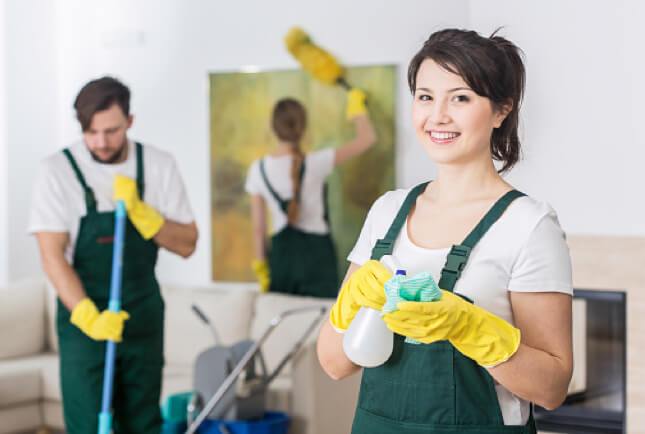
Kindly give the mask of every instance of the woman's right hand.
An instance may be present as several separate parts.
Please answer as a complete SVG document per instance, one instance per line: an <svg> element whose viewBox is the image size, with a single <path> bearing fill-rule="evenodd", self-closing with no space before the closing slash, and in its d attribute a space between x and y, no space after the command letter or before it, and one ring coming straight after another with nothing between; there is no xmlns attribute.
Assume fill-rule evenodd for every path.
<svg viewBox="0 0 645 434"><path fill-rule="evenodd" d="M375 260L370 260L355 271L346 281L341 288L336 302L332 307L330 314L330 322L337 331L342 332L346 331L357 312L363 306L372 308L380 311L386 300L385 294L384 285L393 275L383 264Z"/></svg>
<svg viewBox="0 0 645 434"><path fill-rule="evenodd" d="M346 112L346 116L348 120L352 120L354 117L365 114L367 113L366 100L366 94L363 90L356 88L352 88L347 95Z"/></svg>
<svg viewBox="0 0 645 434"><path fill-rule="evenodd" d="M267 263L265 259L254 259L251 265L260 287L260 292L265 293L269 291L270 285L270 271Z"/></svg>

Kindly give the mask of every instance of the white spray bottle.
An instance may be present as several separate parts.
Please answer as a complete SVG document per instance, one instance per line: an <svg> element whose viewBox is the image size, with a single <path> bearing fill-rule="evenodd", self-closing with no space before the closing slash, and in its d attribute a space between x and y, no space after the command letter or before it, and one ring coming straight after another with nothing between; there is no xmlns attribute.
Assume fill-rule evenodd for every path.
<svg viewBox="0 0 645 434"><path fill-rule="evenodd" d="M393 332L388 329L381 316L381 312L377 310L367 307L361 307L343 337L343 349L347 357L354 363L360 366L367 367L374 367L379 366L386 362L391 355L393 348ZM397 274L405 274L405 272L395 258L390 255L386 255L381 258L381 263Z"/></svg>

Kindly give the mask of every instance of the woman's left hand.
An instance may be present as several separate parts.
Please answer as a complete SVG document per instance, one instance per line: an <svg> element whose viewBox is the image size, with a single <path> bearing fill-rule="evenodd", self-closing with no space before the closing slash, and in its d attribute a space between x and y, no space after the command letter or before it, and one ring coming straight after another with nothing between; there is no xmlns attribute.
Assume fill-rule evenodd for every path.
<svg viewBox="0 0 645 434"><path fill-rule="evenodd" d="M429 302L398 302L398 311L385 314L383 318L389 329L398 334L429 344L437 341L448 340L463 354L483 366L489 367L494 366L507 360L517 351L520 343L520 331L504 320L448 291L442 290L442 296L440 300Z"/></svg>

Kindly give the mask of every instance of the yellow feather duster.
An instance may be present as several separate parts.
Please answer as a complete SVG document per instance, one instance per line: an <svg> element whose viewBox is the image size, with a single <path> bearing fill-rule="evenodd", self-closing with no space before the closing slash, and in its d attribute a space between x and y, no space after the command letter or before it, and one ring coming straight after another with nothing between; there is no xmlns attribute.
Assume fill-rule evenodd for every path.
<svg viewBox="0 0 645 434"><path fill-rule="evenodd" d="M304 70L308 71L315 78L326 84L334 85L342 78L344 71L332 55L313 43L310 37L301 28L295 27L289 31L285 37L285 43L289 52L298 60Z"/></svg>

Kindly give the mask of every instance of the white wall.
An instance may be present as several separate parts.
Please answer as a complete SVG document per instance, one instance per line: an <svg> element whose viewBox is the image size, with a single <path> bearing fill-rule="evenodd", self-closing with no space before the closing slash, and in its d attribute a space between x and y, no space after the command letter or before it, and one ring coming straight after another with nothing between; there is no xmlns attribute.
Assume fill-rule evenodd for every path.
<svg viewBox="0 0 645 434"><path fill-rule="evenodd" d="M5 8L6 6L4 2L0 2L0 174L7 174L7 130L6 105L5 48L6 40L5 33L6 25L5 21L6 17ZM0 175L0 283L4 283L8 281L8 256L9 244L2 240L7 240L8 236L7 217L8 200L7 195L7 178Z"/></svg>
<svg viewBox="0 0 645 434"><path fill-rule="evenodd" d="M5 14L4 26L5 48L4 56L5 90L6 94L2 101L6 103L6 111L2 118L6 123L6 141L7 145L6 160L1 181L7 188L7 206L4 210L8 233L6 238L8 261L7 281L33 274L41 269L35 241L26 234L28 209L31 195L31 182L36 172L38 161L46 154L56 148L58 107L56 81L55 61L57 48L53 36L55 23L53 19L54 5L51 0L9 0L4 2Z"/></svg>
<svg viewBox="0 0 645 434"><path fill-rule="evenodd" d="M404 187L434 176L434 170L418 145L410 124L410 98L405 83L405 70L410 57L432 31L448 26L469 27L487 33L499 25L507 26L503 33L525 49L529 80L524 111L525 159L509 176L519 188L554 205L568 233L645 236L642 163L645 152L639 126L645 116L642 42L645 35L639 20L645 9L637 0L587 2L576 0L530 3L507 0L469 1L353 1L302 2L297 0L221 2L209 0L180 1L6 0L3 66L7 111L0 119L0 165L4 149L8 171L0 183L0 236L9 242L0 247L0 278L15 279L40 271L35 243L24 234L31 179L37 168L37 160L77 139L80 134L71 107L75 94L87 80L108 73L123 79L133 89L133 109L137 119L131 136L174 153L185 179L201 232L197 254L187 261L162 254L159 270L162 280L200 283L211 280L208 108L207 73L253 65L266 69L297 67L282 45L282 37L291 25L300 25L347 64L398 64L400 69L397 133L397 184Z"/></svg>
<svg viewBox="0 0 645 434"><path fill-rule="evenodd" d="M525 160L512 172L510 179L526 192L549 201L557 210L564 229L570 233L645 236L645 204L643 200L645 145L641 127L645 118L643 71L645 67L645 56L642 46L645 35L642 24L645 6L637 0L614 1L550 0L535 2L520 2L509 0L489 0L485 2L471 1L470 6L470 23L472 28L488 34L500 25L506 26L502 33L518 44L525 51L528 77L523 117L524 127Z"/></svg>
<svg viewBox="0 0 645 434"><path fill-rule="evenodd" d="M162 280L195 283L210 281L211 272L208 107L207 72L222 70L237 70L244 66L255 65L263 69L293 68L297 66L284 49L282 37L292 25L301 25L321 44L332 50L342 61L352 65L375 64L398 64L400 68L400 116L398 120L398 184L409 185L428 176L424 155L415 145L409 123L409 98L404 79L408 60L432 30L446 26L466 26L468 0L448 2L407 1L404 8L398 2L364 0L349 2L338 0L314 3L294 0L221 2L209 0L192 1L120 0L108 2L93 0L50 0L54 10L45 26L57 54L50 76L42 76L55 94L56 103L46 107L47 113L38 113L38 120L49 133L48 114L57 118L55 132L48 136L47 148L27 153L15 139L11 143L13 160L31 164L31 155L43 156L77 139L79 132L71 107L73 99L81 86L90 79L108 73L123 79L133 90L133 110L136 117L131 136L170 151L175 155L186 182L201 232L197 253L186 262L166 253L160 258L159 275ZM37 270L39 266L29 259L21 256L20 272L12 270L11 278L17 278L29 270ZM15 44L17 49L43 52L45 46ZM28 205L13 201L17 215L24 215ZM26 19L20 6L13 5L21 20ZM21 0L8 0L21 5ZM50 62L48 57L39 64Z"/></svg>

